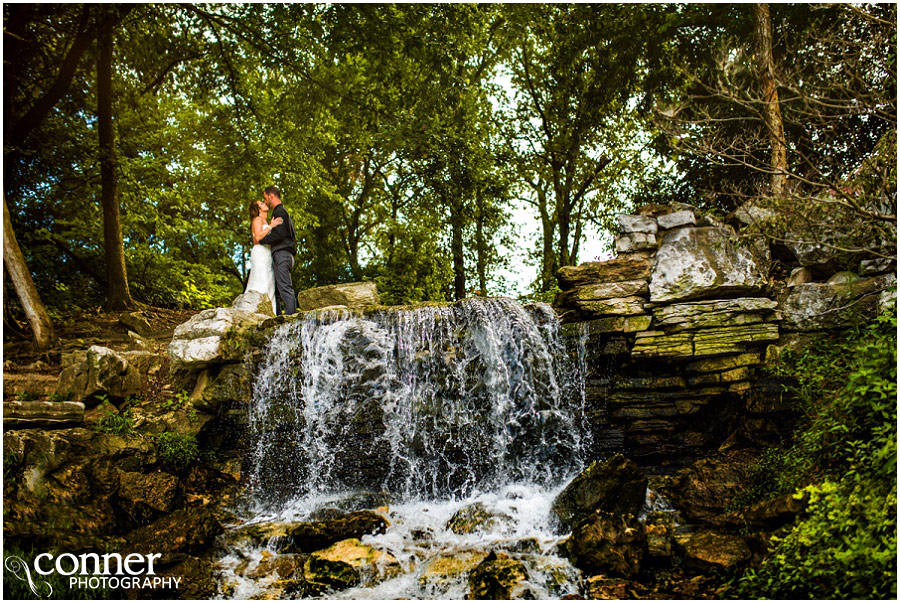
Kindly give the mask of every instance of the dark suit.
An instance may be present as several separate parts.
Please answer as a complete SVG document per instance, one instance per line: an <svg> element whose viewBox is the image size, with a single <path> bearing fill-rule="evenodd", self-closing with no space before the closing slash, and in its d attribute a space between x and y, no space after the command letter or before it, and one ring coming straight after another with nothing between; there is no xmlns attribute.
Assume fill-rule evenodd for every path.
<svg viewBox="0 0 900 603"><path fill-rule="evenodd" d="M272 254L276 288L276 314L292 314L296 312L297 304L291 281L291 271L294 261L294 256L296 252L295 233L292 222L283 204L279 204L272 211L272 218L282 217L283 223L273 228L259 243L270 246Z"/></svg>

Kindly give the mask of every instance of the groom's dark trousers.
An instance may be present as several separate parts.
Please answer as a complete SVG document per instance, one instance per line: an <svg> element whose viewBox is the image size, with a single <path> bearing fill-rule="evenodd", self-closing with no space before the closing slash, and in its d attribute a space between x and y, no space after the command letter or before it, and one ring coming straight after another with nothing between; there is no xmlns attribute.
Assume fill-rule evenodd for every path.
<svg viewBox="0 0 900 603"><path fill-rule="evenodd" d="M291 271L294 262L295 246L295 231L290 217L282 204L278 204L272 211L272 218L282 217L283 222L272 229L270 233L260 241L261 244L270 245L272 255L276 288L276 314L295 314L297 307L297 301L293 289L291 279Z"/></svg>
<svg viewBox="0 0 900 603"><path fill-rule="evenodd" d="M297 303L292 286L291 277L291 272L294 262L294 255L288 251L284 250L272 252L276 290L276 314L281 314L283 309L285 314L294 314L297 309Z"/></svg>

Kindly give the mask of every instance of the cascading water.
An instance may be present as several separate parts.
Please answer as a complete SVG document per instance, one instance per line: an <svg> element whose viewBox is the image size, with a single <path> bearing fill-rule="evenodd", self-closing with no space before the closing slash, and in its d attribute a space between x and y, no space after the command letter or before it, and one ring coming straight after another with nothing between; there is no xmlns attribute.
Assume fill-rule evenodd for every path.
<svg viewBox="0 0 900 603"><path fill-rule="evenodd" d="M493 547L499 541L533 538L547 551L531 569L532 579L543 571L538 565L563 563L551 551L559 537L549 511L551 499L582 465L589 438L581 426L584 409L582 372L565 350L554 311L545 304L521 305L507 298L467 299L452 305L380 311L361 316L347 311L319 311L280 326L268 343L258 367L250 413L252 450L249 485L251 520L304 520L319 509L361 496L390 500L391 531L379 537L366 537L412 565L450 547ZM454 511L475 501L510 520L494 530L461 536L446 530L445 523ZM458 583L438 592L421 592L412 571L375 589L340 595L379 598L465 595ZM429 533L424 543L411 535ZM531 591L550 593L535 583Z"/></svg>

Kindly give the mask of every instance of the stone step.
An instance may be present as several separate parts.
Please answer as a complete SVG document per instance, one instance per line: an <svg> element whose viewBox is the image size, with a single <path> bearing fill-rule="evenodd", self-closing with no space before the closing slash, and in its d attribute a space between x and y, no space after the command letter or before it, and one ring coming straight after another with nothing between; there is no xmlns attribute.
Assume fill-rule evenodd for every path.
<svg viewBox="0 0 900 603"><path fill-rule="evenodd" d="M4 397L15 397L21 394L32 395L36 397L45 396L56 391L58 377L55 375L51 375L40 373L4 373L3 380L3 389Z"/></svg>
<svg viewBox="0 0 900 603"><path fill-rule="evenodd" d="M12 400L3 402L3 423L4 429L14 428L18 429L40 427L57 427L83 424L84 420L85 407L82 403L70 401L53 402L49 401L29 401L25 402Z"/></svg>

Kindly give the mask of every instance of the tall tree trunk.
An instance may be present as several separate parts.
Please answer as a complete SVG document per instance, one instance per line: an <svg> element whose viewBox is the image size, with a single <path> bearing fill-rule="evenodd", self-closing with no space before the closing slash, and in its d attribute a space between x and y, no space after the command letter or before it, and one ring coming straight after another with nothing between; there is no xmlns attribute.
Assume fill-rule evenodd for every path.
<svg viewBox="0 0 900 603"><path fill-rule="evenodd" d="M485 240L484 230L485 214L483 193L479 190L476 194L476 205L477 209L476 222L476 242L477 264L477 274L479 285L479 295L483 296L487 296L487 285L486 281L487 263L487 244Z"/></svg>
<svg viewBox="0 0 900 603"><path fill-rule="evenodd" d="M103 210L104 242L107 278L107 309L112 310L125 310L135 306L130 294L127 278L119 208L117 180L117 165L113 124L112 93L112 55L113 51L112 26L103 29L98 36L97 86L98 100L98 122L101 175L101 201Z"/></svg>
<svg viewBox="0 0 900 603"><path fill-rule="evenodd" d="M47 350L56 340L49 317L46 312L17 242L13 229L9 212L4 194L3 211L3 255L6 268L33 332L36 345L39 350Z"/></svg>
<svg viewBox="0 0 900 603"><path fill-rule="evenodd" d="M453 263L454 277L454 297L456 301L466 297L466 285L464 260L463 227L462 205L461 201L455 199L450 202L449 206L451 211L450 219L451 225L451 251Z"/></svg>
<svg viewBox="0 0 900 603"><path fill-rule="evenodd" d="M756 66L764 105L763 114L769 136L771 152L771 194L777 196L784 195L787 166L787 150L774 70L774 62L772 52L772 34L771 19L768 4L754 4L756 57Z"/></svg>
<svg viewBox="0 0 900 603"><path fill-rule="evenodd" d="M555 274L558 268L557 256L554 250L554 237L556 225L548 209L546 191L540 183L536 189L539 213L541 219L542 231L542 267L540 285L540 291L545 292L551 290L555 283Z"/></svg>

